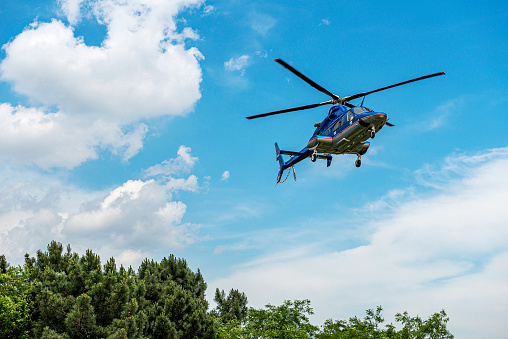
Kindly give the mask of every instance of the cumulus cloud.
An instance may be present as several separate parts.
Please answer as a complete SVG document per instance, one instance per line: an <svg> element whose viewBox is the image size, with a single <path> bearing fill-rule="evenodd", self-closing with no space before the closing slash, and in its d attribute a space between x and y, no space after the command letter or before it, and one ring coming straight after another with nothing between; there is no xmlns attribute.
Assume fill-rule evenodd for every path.
<svg viewBox="0 0 508 339"><path fill-rule="evenodd" d="M55 143L50 148L34 147L35 151L55 154L54 163L36 159L32 162L42 166L56 166L71 167L94 157L97 148L110 148L122 154L125 160L138 153L147 129L137 121L165 115L183 115L191 111L200 97L200 84L202 76L199 60L204 56L195 48L185 48L184 40L200 38L196 32L187 26L180 31L176 29L175 17L182 8L198 5L202 2L198 0L165 1L131 0L120 2L112 0L86 2L98 21L107 26L107 36L101 46L87 46L81 37L75 36L73 27L55 19L50 22L35 22L3 47L6 56L0 65L0 79L9 82L14 90L45 107L57 107L51 112L45 109L3 106L3 114L11 113L11 120L22 120L31 114L25 125L42 134L52 129L63 143L70 134L92 135L71 143L77 148L69 162L60 153L60 144ZM71 25L79 20L81 0L62 0L60 4ZM23 147L22 143L11 143L12 152L3 152L0 156L23 162L22 152L16 151L18 146ZM20 139L13 130L14 140ZM125 134L124 130L135 130ZM38 140L44 143L42 136Z"/></svg>
<svg viewBox="0 0 508 339"><path fill-rule="evenodd" d="M78 249L92 248L102 255L120 257L119 262L130 265L138 264L144 256L157 256L159 249L172 250L180 249L196 241L200 225L183 222L187 208L186 204L173 198L174 193L182 190L196 191L198 187L198 180L196 176L141 180L129 180L109 191L85 191L67 184L56 175L42 174L17 167L4 165L1 174L10 180L0 181L0 248L7 257L20 260L26 252L33 254L38 249L44 248L52 240L69 243Z"/></svg>
<svg viewBox="0 0 508 339"><path fill-rule="evenodd" d="M64 14L67 18L70 24L74 25L79 21L80 13L80 7L84 0L58 0L59 3L62 10Z"/></svg>
<svg viewBox="0 0 508 339"><path fill-rule="evenodd" d="M97 152L102 149L109 149L112 153L121 155L124 160L128 160L138 152L142 146L142 141L148 130L146 124L137 124L130 133L123 131L118 124L101 121L96 121L86 128L77 121L71 119L62 112L56 113L46 113L40 109L20 106L14 107L9 104L0 104L0 118L3 122L0 126L0 158L7 160L11 159L21 165L37 165L43 168L59 167L72 168L88 160L98 158Z"/></svg>
<svg viewBox="0 0 508 339"><path fill-rule="evenodd" d="M323 323L325 317L341 318L354 314L361 315L365 309L382 304L391 316L396 312L405 310L425 316L444 308L450 316L450 327L453 333L461 338L498 337L505 331L504 320L508 315L508 276L504 268L508 263L508 247L505 241L508 237L506 205L508 198L508 148L501 148L470 155L454 155L445 160L440 168L427 172L427 181L436 180L440 185L432 195L419 196L410 187L408 194L393 192L380 203L371 203L367 209L375 221L358 227L372 229L373 233L363 245L345 250L325 252L320 244L310 244L299 251L273 253L237 269L231 276L210 283L210 288L237 288L245 292L258 307L285 299L310 298L316 311L316 323ZM441 183L444 172L448 177L447 184ZM452 176L447 168L455 171Z"/></svg>
<svg viewBox="0 0 508 339"><path fill-rule="evenodd" d="M171 194L165 186L152 180L145 181L137 180L129 180L121 186L110 192L108 196L97 205L79 213L74 214L64 221L63 234L68 236L79 237L101 238L106 239L116 248L139 248L148 249L152 247L158 248L163 247L178 249L195 241L195 236L198 226L180 223L186 211L186 206L183 202L171 201Z"/></svg>
<svg viewBox="0 0 508 339"><path fill-rule="evenodd" d="M144 171L145 177L152 177L160 175L169 176L176 174L188 173L193 166L198 162L198 158L191 155L191 148L186 146L182 145L177 152L177 158L173 159L166 160L159 164L150 167Z"/></svg>

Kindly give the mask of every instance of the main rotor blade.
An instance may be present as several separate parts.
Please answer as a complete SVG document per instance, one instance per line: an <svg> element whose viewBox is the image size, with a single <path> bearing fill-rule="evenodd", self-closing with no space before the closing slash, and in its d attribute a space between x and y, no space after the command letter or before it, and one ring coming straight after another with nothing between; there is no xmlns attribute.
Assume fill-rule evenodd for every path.
<svg viewBox="0 0 508 339"><path fill-rule="evenodd" d="M333 104L333 100L329 100L329 101L308 105L302 106L286 109L270 112L252 116L246 117L248 119L252 119L264 117L279 114L296 111L308 109L318 107L323 105L332 104Z"/></svg>
<svg viewBox="0 0 508 339"><path fill-rule="evenodd" d="M334 99L338 99L340 98L336 95L330 92L309 78L291 66L281 59L279 58L278 58L274 60L293 73L299 77L313 87L318 90Z"/></svg>
<svg viewBox="0 0 508 339"><path fill-rule="evenodd" d="M403 85L413 82L418 81L437 76L443 75L446 73L444 72L438 72L440 73L436 73L424 76L410 80L399 83L389 86L381 88L371 91L357 94L343 98L344 100L348 101L368 95L377 92Z"/></svg>

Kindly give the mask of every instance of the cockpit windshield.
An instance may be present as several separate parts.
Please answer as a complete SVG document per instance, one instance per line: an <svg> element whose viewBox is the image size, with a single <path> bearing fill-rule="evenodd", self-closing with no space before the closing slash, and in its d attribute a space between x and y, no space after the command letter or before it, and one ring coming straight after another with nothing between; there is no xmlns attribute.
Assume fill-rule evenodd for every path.
<svg viewBox="0 0 508 339"><path fill-rule="evenodd" d="M366 107L353 107L352 110L355 115L356 115L366 112L373 112L372 110Z"/></svg>

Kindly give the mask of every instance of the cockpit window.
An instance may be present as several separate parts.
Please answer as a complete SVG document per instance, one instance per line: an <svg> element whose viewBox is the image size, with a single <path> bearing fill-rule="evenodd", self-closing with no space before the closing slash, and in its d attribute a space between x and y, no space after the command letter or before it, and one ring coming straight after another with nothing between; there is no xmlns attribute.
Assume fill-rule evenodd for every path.
<svg viewBox="0 0 508 339"><path fill-rule="evenodd" d="M354 114L356 115L366 112L372 112L372 110L368 108L364 107L355 107L352 109Z"/></svg>

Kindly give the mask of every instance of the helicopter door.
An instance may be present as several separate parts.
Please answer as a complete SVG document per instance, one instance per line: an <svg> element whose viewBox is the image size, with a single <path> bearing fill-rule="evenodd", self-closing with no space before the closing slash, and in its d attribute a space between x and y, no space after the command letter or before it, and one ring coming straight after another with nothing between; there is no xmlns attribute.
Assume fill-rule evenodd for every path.
<svg viewBox="0 0 508 339"><path fill-rule="evenodd" d="M347 113L347 120L351 125L351 121L353 120L353 114L351 110L350 109Z"/></svg>

